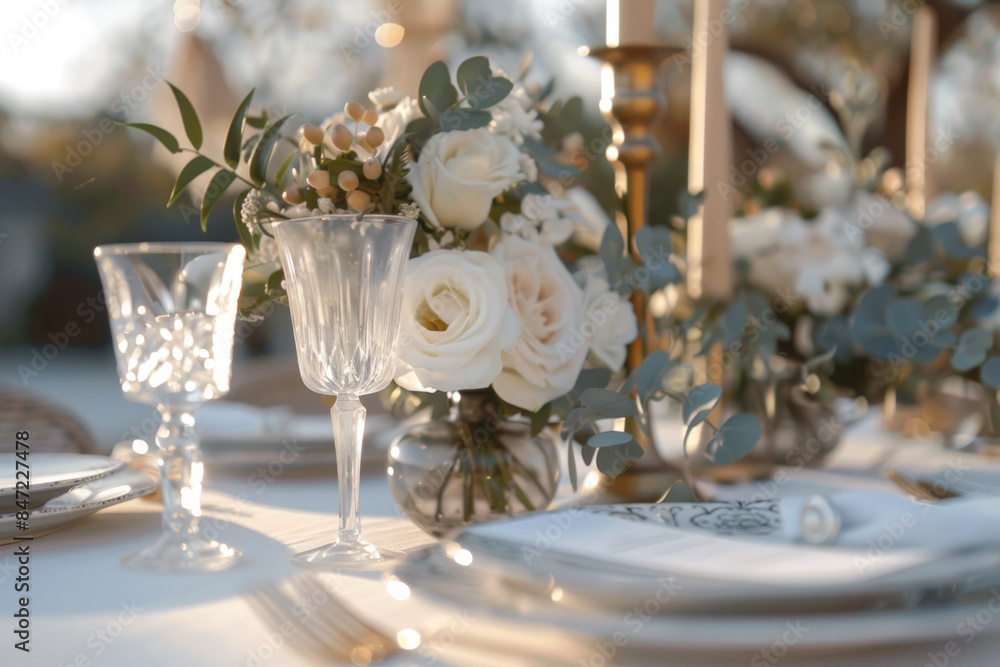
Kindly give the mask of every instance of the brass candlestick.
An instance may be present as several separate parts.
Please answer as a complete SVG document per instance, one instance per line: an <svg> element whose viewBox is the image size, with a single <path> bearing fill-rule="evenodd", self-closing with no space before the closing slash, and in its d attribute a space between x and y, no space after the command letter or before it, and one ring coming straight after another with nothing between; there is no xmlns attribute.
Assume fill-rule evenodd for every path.
<svg viewBox="0 0 1000 667"><path fill-rule="evenodd" d="M621 125L623 132L615 138L616 158L626 168L626 223L618 225L633 260L638 264L642 262L635 239L638 232L648 221L649 200L648 169L661 150L652 132L653 119L666 100L658 81L661 65L681 49L657 45L634 44L622 46L595 48L590 53L611 66L614 72L615 93L611 100L610 116ZM677 468L663 461L650 440L641 430L635 420L630 418L626 428L643 448L644 456L607 484L606 489L615 496L634 501L655 500L665 491L669 473L677 473ZM639 289L632 292L632 302L641 333L629 347L627 365L630 373L639 367L648 354L656 347L657 336L652 318L648 312L645 295Z"/></svg>

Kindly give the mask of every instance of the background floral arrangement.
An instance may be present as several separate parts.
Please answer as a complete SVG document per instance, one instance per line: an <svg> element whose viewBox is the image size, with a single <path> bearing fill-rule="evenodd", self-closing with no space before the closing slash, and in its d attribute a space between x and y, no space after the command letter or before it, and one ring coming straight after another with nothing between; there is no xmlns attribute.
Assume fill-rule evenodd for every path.
<svg viewBox="0 0 1000 667"><path fill-rule="evenodd" d="M958 383L961 395L985 394L996 432L1000 422L993 395L1000 386L1000 360L995 359L998 283L991 278L985 258L990 209L976 193L945 193L928 203L925 217L917 222L904 209L903 173L885 169L889 157L882 147L863 155L860 147L879 94L870 73L848 68L830 99L844 133L823 144L835 173L844 173L845 192L817 211L789 196L788 180L766 170L745 192L746 215L731 220L731 239L742 287L734 303L717 305L717 317L706 324L709 343L723 341L728 349L750 350L750 354L733 355L734 382L769 379L774 355L805 367L802 388L814 401L830 403L844 397L875 403L890 395L901 403L915 403L945 383Z"/></svg>

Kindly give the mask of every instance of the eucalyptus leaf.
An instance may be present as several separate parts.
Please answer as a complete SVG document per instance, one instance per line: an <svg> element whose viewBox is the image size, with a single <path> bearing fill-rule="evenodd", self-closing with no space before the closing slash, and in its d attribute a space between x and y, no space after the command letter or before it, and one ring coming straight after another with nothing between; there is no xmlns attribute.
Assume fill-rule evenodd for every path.
<svg viewBox="0 0 1000 667"><path fill-rule="evenodd" d="M909 336L919 328L919 324L923 319L923 309L918 299L908 298L894 300L889 303L886 310L886 321L894 336L903 337Z"/></svg>
<svg viewBox="0 0 1000 667"><path fill-rule="evenodd" d="M934 238L942 245L947 253L953 256L965 259L979 257L985 257L985 248L970 248L962 239L960 230L957 223L953 222L946 222L934 226L932 230Z"/></svg>
<svg viewBox="0 0 1000 667"><path fill-rule="evenodd" d="M443 61L437 61L426 70L420 82L419 87L418 99L420 107L426 117L433 118L431 107L437 111L438 117L458 102L458 92L451 83L449 70Z"/></svg>
<svg viewBox="0 0 1000 667"><path fill-rule="evenodd" d="M491 113L487 111L462 108L456 108L441 115L440 120L440 124L443 129L447 131L456 131L476 129L487 127L492 122L493 118Z"/></svg>
<svg viewBox="0 0 1000 667"><path fill-rule="evenodd" d="M743 333L747 320L747 311L745 298L741 296L731 305L727 309L725 313L725 336L723 342L724 346L728 347L735 343L740 342L743 337Z"/></svg>
<svg viewBox="0 0 1000 667"><path fill-rule="evenodd" d="M578 478L576 456L571 444L569 445L567 453L567 470L571 485L572 490L576 492L578 488Z"/></svg>
<svg viewBox="0 0 1000 667"><path fill-rule="evenodd" d="M230 123L227 134L223 150L224 159L230 167L235 169L239 162L243 131L247 113L256 89L252 89L240 104Z"/></svg>
<svg viewBox="0 0 1000 667"><path fill-rule="evenodd" d="M648 225L639 229L635 238L636 246L644 265L653 276L659 280L654 280L654 288L661 289L667 285L681 281L683 275L678 267L671 259L672 238L670 230L665 227Z"/></svg>
<svg viewBox="0 0 1000 667"><path fill-rule="evenodd" d="M611 380L612 374L609 369L602 367L585 369L579 375L575 386L569 393L574 402L578 401L580 396L587 390L593 388L602 388L607 387Z"/></svg>
<svg viewBox="0 0 1000 667"><path fill-rule="evenodd" d="M682 413L683 422L690 427L701 423L708 416L718 403L722 396L722 388L715 384L707 383L692 388L685 400Z"/></svg>
<svg viewBox="0 0 1000 667"><path fill-rule="evenodd" d="M987 353L993 346L994 339L990 332L980 328L976 328L965 331L960 338L958 346L952 356L951 363L953 369L959 372L965 372L982 364L986 359Z"/></svg>
<svg viewBox="0 0 1000 667"><path fill-rule="evenodd" d="M597 452L596 458L598 470L609 477L615 477L623 472L629 462L641 458L644 452L639 444L633 440L626 444L614 447L602 447Z"/></svg>
<svg viewBox="0 0 1000 667"><path fill-rule="evenodd" d="M484 56L475 56L466 60L460 64L456 72L456 79L460 89L468 95L485 86L493 79L492 69L488 59Z"/></svg>
<svg viewBox="0 0 1000 667"><path fill-rule="evenodd" d="M616 281L619 277L618 269L623 259L625 248L625 243L620 231L616 224L610 224L606 228L601 241L599 249L599 254L612 282Z"/></svg>
<svg viewBox="0 0 1000 667"><path fill-rule="evenodd" d="M627 433L619 431L607 431L596 434L588 439L587 444L590 448L598 449L604 447L618 447L634 441L631 435Z"/></svg>
<svg viewBox="0 0 1000 667"><path fill-rule="evenodd" d="M168 82L168 84L173 93L180 111L185 132L194 149L198 150L201 147L203 138L201 125L196 112L192 104L185 94L172 84Z"/></svg>
<svg viewBox="0 0 1000 667"><path fill-rule="evenodd" d="M736 462L752 452L762 433L760 421L757 417L745 414L737 414L728 419L705 446L704 455L705 459L714 465L726 465Z"/></svg>
<svg viewBox="0 0 1000 667"><path fill-rule="evenodd" d="M982 378L984 384L991 389L1000 389L1000 357L990 357L979 371L979 377Z"/></svg>

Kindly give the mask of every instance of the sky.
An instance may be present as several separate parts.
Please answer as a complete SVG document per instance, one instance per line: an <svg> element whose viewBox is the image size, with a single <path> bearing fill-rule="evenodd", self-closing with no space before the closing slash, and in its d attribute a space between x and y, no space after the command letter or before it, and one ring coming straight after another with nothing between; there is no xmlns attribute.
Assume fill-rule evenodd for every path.
<svg viewBox="0 0 1000 667"><path fill-rule="evenodd" d="M129 65L121 59L121 45L138 38L138 29L157 8L172 16L169 3L128 0L4 0L0 18L0 104L11 112L43 117L87 116L108 103L117 76ZM147 45L146 53L155 53L154 45Z"/></svg>

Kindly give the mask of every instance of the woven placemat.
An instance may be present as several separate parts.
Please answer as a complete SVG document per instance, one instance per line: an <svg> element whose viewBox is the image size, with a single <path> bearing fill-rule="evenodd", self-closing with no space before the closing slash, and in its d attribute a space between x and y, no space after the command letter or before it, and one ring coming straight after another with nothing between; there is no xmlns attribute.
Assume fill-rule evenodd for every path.
<svg viewBox="0 0 1000 667"><path fill-rule="evenodd" d="M30 451L87 453L92 454L100 453L96 442L80 421L66 410L44 399L19 388L0 385L0 452L14 452L16 445L15 435L19 432L28 431Z"/></svg>

